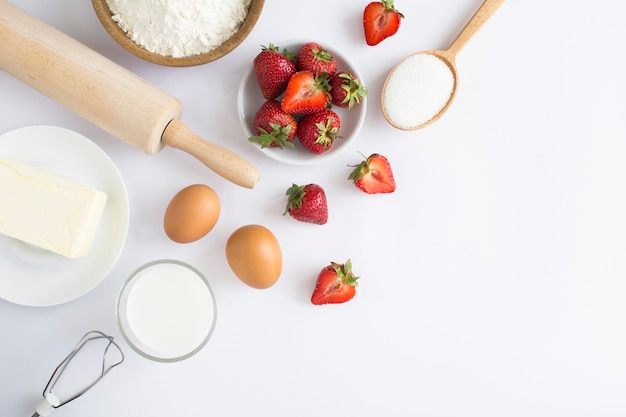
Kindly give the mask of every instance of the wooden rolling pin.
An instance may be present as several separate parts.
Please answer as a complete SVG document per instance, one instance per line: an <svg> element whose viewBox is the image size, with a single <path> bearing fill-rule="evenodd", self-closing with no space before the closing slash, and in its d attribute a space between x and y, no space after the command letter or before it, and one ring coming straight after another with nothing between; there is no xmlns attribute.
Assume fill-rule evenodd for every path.
<svg viewBox="0 0 626 417"><path fill-rule="evenodd" d="M182 105L178 100L110 60L70 37L3 0L0 0L0 68L4 70L108 132L148 154L155 154L167 145L189 153L215 172L235 184L252 189L260 177L258 170L241 157L222 147L202 139L179 121L182 111Z"/></svg>

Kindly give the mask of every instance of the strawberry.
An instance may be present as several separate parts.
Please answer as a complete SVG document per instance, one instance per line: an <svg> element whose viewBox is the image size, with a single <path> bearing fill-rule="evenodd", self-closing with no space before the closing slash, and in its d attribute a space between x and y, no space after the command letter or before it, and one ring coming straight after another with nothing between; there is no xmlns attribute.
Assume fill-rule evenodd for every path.
<svg viewBox="0 0 626 417"><path fill-rule="evenodd" d="M293 183L286 193L288 200L284 214L289 213L291 217L299 221L322 225L326 223L328 219L328 211L326 195L322 187L316 184L310 184L302 186Z"/></svg>
<svg viewBox="0 0 626 417"><path fill-rule="evenodd" d="M283 111L292 114L311 114L326 109L330 104L330 97L328 91L329 88L327 75L324 73L317 75L310 71L298 71L290 78L283 98L281 104Z"/></svg>
<svg viewBox="0 0 626 417"><path fill-rule="evenodd" d="M340 130L341 124L339 116L332 110L329 109L302 117L298 125L298 129L297 136L304 147L314 154L320 154L330 149L334 141L338 136Z"/></svg>
<svg viewBox="0 0 626 417"><path fill-rule="evenodd" d="M337 63L335 58L325 49L320 44L313 42L308 42L299 49L296 60L296 67L298 71L306 70L318 74L324 72L330 77L336 73L337 69Z"/></svg>
<svg viewBox="0 0 626 417"><path fill-rule="evenodd" d="M278 97L284 91L291 76L296 72L294 55L285 49L279 53L279 48L270 43L269 47L262 47L262 51L256 56L253 62L253 66L257 81L264 99L273 99Z"/></svg>
<svg viewBox="0 0 626 417"><path fill-rule="evenodd" d="M322 269L319 273L314 291L311 298L311 302L315 305L344 303L353 298L356 294L357 281L359 277L355 276L351 270L352 266L350 259L348 259L345 264L341 264L334 262Z"/></svg>
<svg viewBox="0 0 626 417"><path fill-rule="evenodd" d="M253 128L256 135L249 138L250 142L259 144L261 148L272 147L277 147L281 149L285 146L294 148L293 141L297 132L297 122L293 116L282 111L280 103L274 99L266 101L259 109L255 115L253 122Z"/></svg>
<svg viewBox="0 0 626 417"><path fill-rule="evenodd" d="M360 104L361 99L367 95L367 90L363 87L358 79L348 71L341 71L332 76L329 80L331 103L339 107L351 109L356 104Z"/></svg>
<svg viewBox="0 0 626 417"><path fill-rule="evenodd" d="M360 189L366 193L370 194L385 193L391 193L395 191L396 186L392 170L389 161L382 155L374 153L358 165L353 166L354 169L348 178Z"/></svg>
<svg viewBox="0 0 626 417"><path fill-rule="evenodd" d="M369 3L364 9L363 20L365 39L367 44L371 46L375 45L387 38L395 34L398 30L400 26L401 20L404 16L394 7L393 0L381 0Z"/></svg>

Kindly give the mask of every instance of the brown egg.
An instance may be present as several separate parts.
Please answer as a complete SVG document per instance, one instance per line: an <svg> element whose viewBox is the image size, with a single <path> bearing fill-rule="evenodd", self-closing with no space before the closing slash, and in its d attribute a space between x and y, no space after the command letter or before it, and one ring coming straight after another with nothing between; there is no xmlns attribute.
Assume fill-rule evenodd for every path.
<svg viewBox="0 0 626 417"><path fill-rule="evenodd" d="M278 279L282 271L282 252L278 241L271 231L263 226L253 224L244 226L234 231L229 238L226 245L226 257L230 267L236 276L245 284L256 289L265 289L271 287Z"/></svg>
<svg viewBox="0 0 626 417"><path fill-rule="evenodd" d="M173 241L179 243L187 243L195 241L203 237L212 230L218 220L220 213L220 201L214 190L208 186L201 184L193 184L179 191L171 200L166 210L164 217L164 230L168 237Z"/></svg>

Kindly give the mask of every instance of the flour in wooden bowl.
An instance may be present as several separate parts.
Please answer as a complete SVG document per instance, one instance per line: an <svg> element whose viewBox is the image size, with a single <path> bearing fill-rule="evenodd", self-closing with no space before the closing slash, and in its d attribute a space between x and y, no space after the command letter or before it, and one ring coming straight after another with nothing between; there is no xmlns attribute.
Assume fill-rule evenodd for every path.
<svg viewBox="0 0 626 417"><path fill-rule="evenodd" d="M155 54L177 58L188 57L209 52L220 46L237 32L247 16L251 0L106 0L112 14L112 18L134 43Z"/></svg>

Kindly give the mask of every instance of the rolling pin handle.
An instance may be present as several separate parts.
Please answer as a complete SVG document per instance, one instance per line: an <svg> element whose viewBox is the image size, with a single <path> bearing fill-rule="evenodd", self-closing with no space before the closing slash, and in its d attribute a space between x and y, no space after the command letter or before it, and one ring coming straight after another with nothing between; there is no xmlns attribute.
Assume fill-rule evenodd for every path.
<svg viewBox="0 0 626 417"><path fill-rule="evenodd" d="M174 119L169 122L164 131L161 139L164 144L178 149L190 154L219 175L235 184L250 189L254 188L260 177L259 171L247 161L241 157L223 147L207 141L197 135L186 126L178 120Z"/></svg>

